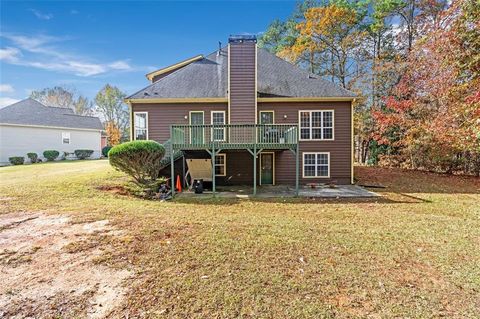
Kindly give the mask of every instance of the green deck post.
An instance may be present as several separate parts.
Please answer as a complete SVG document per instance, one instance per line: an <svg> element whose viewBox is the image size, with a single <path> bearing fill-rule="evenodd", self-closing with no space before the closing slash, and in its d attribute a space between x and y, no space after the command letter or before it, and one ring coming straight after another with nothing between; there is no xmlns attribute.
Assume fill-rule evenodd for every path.
<svg viewBox="0 0 480 319"><path fill-rule="evenodd" d="M299 152L300 154L298 142L297 140L296 155L296 189L295 193L298 198L299 192Z"/></svg>
<svg viewBox="0 0 480 319"><path fill-rule="evenodd" d="M256 165L257 161L256 162L257 151L257 147L256 143L254 143L253 160L253 195L256 196L256 173L257 169Z"/></svg>
<svg viewBox="0 0 480 319"><path fill-rule="evenodd" d="M212 188L213 196L215 197L216 192L215 169L215 158L216 154L215 149L215 144L213 140L212 142L212 151L211 155L212 161Z"/></svg>
<svg viewBox="0 0 480 319"><path fill-rule="evenodd" d="M174 152L173 147L172 132L173 130L171 125L170 127L170 138L171 136L170 145L170 153L171 171L171 180L170 185L171 183L172 198L175 196L175 192L174 175L175 174L174 169Z"/></svg>

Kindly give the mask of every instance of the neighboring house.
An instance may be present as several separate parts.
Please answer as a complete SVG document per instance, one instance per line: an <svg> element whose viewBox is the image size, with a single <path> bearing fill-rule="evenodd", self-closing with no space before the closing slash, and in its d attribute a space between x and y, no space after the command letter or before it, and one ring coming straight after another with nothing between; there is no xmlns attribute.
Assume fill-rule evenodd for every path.
<svg viewBox="0 0 480 319"><path fill-rule="evenodd" d="M253 184L255 189L257 184L285 184L298 185L327 183L348 184L353 183L353 107L354 93L299 68L281 59L264 49L257 48L255 36L231 36L228 45L207 56L200 55L171 66L146 74L152 84L127 98L131 111L132 139L150 139L166 144L170 151L182 151L186 158L213 158L215 176L212 189L219 184ZM177 175L178 168L182 163L177 161L170 169L173 176Z"/></svg>
<svg viewBox="0 0 480 319"><path fill-rule="evenodd" d="M99 118L95 117L75 115L72 110L68 108L48 107L33 99L26 99L0 109L0 164L9 164L9 157L18 156L25 157L27 163L27 153L32 152L37 153L40 159L44 150L56 150L60 152L60 158L64 152L72 152L77 149L87 149L95 151L91 158L99 158L101 154L101 136L103 128Z"/></svg>

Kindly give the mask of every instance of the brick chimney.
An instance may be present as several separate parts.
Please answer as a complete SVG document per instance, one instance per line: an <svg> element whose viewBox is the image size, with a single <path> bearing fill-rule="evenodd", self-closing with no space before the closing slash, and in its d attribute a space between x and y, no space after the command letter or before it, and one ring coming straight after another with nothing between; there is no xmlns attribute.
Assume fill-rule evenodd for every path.
<svg viewBox="0 0 480 319"><path fill-rule="evenodd" d="M229 77L228 85L229 99L229 114L230 124L242 124L247 123L251 124L256 123L256 115L257 101L256 97L257 67L256 36L250 35L237 35L229 37L229 57L228 61Z"/></svg>

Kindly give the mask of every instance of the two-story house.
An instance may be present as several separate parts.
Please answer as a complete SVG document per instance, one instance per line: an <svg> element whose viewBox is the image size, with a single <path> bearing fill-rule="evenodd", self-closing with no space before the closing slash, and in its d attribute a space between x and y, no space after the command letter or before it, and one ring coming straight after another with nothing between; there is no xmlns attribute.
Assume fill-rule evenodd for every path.
<svg viewBox="0 0 480 319"><path fill-rule="evenodd" d="M149 73L146 77L153 83L125 99L131 109L132 139L151 139L166 145L170 155L182 150L183 158L209 158L212 166L212 186L227 184L253 184L255 193L256 185L275 184L296 185L297 193L300 185L319 183L353 184L353 102L355 95L342 87L311 74L281 59L264 49L258 48L255 36L230 36L228 45L206 56L199 55L171 66ZM173 179L179 166L172 155L170 170Z"/></svg>

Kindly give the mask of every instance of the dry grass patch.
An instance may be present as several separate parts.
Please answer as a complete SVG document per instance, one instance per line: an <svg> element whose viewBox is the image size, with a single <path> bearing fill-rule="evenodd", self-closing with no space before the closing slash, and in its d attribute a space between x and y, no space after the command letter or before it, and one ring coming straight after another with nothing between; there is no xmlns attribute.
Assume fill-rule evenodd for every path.
<svg viewBox="0 0 480 319"><path fill-rule="evenodd" d="M357 176L361 182L382 184L388 188L373 190L382 193L383 198L336 200L286 199L278 200L244 200L224 199L188 200L161 203L125 196L117 191L125 182L125 176L111 170L106 162L92 161L57 166L62 173L48 171L43 179L41 170L33 172L42 180L26 178L21 168L0 169L0 192L10 199L5 205L0 202L0 212L46 210L71 216L73 222L88 223L108 219L114 228L122 231L111 236L101 232L91 234L70 247L74 255L99 250L91 262L112 271L133 268L133 276L127 283L126 298L112 310L110 317L187 318L360 318L424 317L476 318L480 307L480 206L480 181L475 178L372 168L357 168ZM18 176L18 182L3 183L4 177Z"/></svg>

